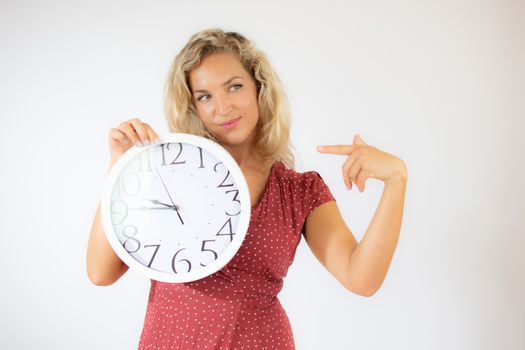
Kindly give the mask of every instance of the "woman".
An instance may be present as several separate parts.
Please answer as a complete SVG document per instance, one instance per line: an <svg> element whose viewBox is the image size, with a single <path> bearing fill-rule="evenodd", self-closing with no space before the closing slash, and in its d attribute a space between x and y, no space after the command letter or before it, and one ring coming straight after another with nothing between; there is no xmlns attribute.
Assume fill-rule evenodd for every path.
<svg viewBox="0 0 525 350"><path fill-rule="evenodd" d="M167 78L165 98L165 112L171 130L199 135L215 140L228 150L243 171L250 191L252 210L248 233L236 256L221 270L211 276L190 283L174 284L152 281L147 311L139 348L216 349L258 348L271 349L294 349L293 334L287 317L277 297L302 235L317 258L344 287L353 292L365 296L374 294L384 280L396 246L401 224L407 173L405 164L401 159L366 144L356 135L352 145L319 146L319 152L348 155L341 172L349 190L354 182L362 193L367 177L385 181L383 196L363 240L358 244L343 220L332 195L320 176L315 172L298 173L293 170L293 157L289 149L289 108L281 83L262 52L241 34L213 29L194 34L174 60ZM127 271L127 267L112 250L105 237L98 210L93 223L88 246L87 267L89 278L97 285L112 284ZM148 124L138 119L132 119L109 131L111 165L132 145L147 145L157 140L157 134Z"/></svg>

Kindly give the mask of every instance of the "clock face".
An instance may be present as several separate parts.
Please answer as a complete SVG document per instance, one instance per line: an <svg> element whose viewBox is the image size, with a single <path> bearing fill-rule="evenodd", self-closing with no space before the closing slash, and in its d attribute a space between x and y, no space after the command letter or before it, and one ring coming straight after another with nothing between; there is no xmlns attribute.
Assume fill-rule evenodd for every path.
<svg viewBox="0 0 525 350"><path fill-rule="evenodd" d="M169 282L185 282L202 278L219 270L235 255L247 231L250 213L250 202L248 189L240 168L226 150L210 140L187 134L170 134L162 137L159 144L146 147L133 147L116 163L110 174L102 203L102 211L104 226L108 240L117 254L126 264L153 279Z"/></svg>

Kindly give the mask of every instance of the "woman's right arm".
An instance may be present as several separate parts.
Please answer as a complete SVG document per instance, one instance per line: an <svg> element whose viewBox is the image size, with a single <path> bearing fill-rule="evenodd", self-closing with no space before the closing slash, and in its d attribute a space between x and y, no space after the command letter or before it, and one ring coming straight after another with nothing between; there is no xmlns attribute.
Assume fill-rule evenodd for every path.
<svg viewBox="0 0 525 350"><path fill-rule="evenodd" d="M102 223L99 204L93 221L89 238L87 250L86 264L88 277L94 285L103 286L110 285L116 281L128 270L128 266L123 263L113 250L106 238ZM133 119L122 123L116 128L111 129L109 133L109 144L111 160L109 170L120 157L123 154L134 144L139 146L143 145L147 145L157 140L157 133L147 124L138 119Z"/></svg>

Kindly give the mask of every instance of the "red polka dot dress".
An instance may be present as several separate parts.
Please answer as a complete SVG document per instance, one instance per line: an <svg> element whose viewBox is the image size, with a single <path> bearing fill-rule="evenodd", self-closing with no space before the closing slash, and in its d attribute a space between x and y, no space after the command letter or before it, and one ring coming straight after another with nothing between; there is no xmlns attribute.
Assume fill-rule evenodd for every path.
<svg viewBox="0 0 525 350"><path fill-rule="evenodd" d="M308 214L319 205L334 199L330 191L318 173L313 171L302 173L286 168L282 162L274 162L267 185L260 200L252 210L248 232L236 255L223 269L205 278L187 283L166 283L152 280L145 320L139 344L140 349L295 349L292 331L288 318L277 297L283 285L283 279L293 261Z"/></svg>

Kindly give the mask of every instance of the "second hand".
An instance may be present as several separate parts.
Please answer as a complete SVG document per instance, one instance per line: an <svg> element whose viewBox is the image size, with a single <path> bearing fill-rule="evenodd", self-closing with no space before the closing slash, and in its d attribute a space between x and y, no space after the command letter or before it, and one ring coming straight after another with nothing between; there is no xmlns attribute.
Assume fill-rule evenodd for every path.
<svg viewBox="0 0 525 350"><path fill-rule="evenodd" d="M173 204L174 210L176 211L179 218L182 224L184 225L184 223L177 209L178 208L173 201L167 188L163 180L157 167L155 165L155 168L160 179L172 204Z"/></svg>

